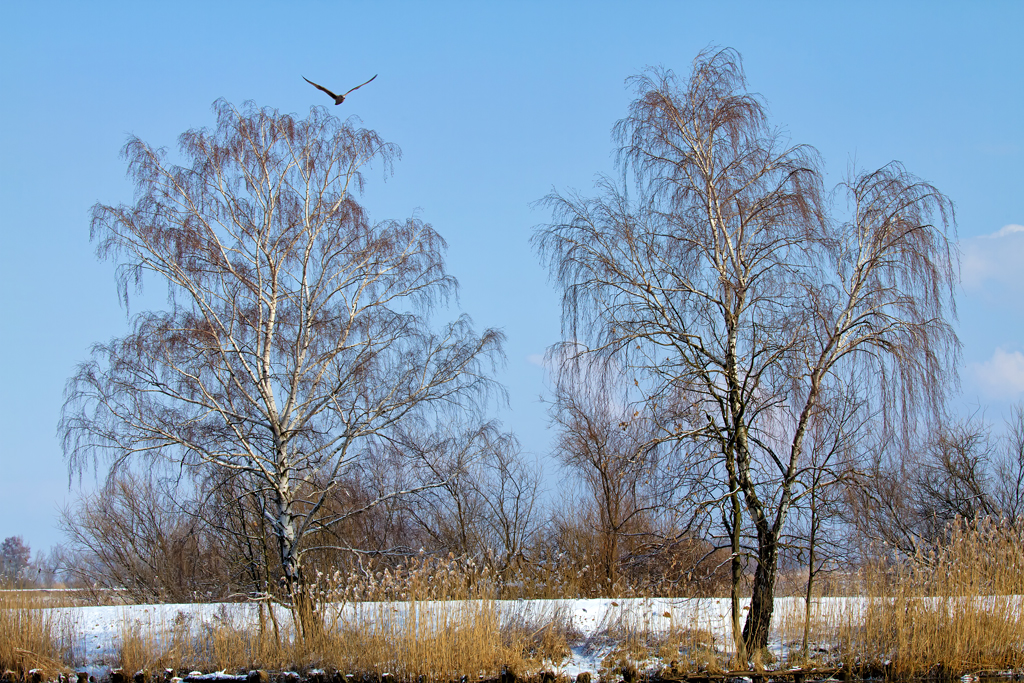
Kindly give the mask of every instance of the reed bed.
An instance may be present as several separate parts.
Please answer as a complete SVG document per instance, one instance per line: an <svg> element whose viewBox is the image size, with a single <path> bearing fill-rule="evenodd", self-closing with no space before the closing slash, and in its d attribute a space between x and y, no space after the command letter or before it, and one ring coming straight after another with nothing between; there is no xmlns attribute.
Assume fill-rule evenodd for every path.
<svg viewBox="0 0 1024 683"><path fill-rule="evenodd" d="M53 604L47 595L39 592L10 589L2 589L0 593L0 671L10 670L22 678L32 669L40 669L47 675L55 676L67 668L64 664L66 643L68 635L51 611L40 609Z"/></svg>
<svg viewBox="0 0 1024 683"><path fill-rule="evenodd" d="M647 611L642 613L613 602L611 608L603 615L600 625L583 643L583 650L596 651L603 653L597 673L601 680L615 680L619 677L628 677L630 670L652 670L673 669L676 673L695 672L721 673L729 668L731 654L726 640L699 610L677 613L670 609L658 614Z"/></svg>
<svg viewBox="0 0 1024 683"><path fill-rule="evenodd" d="M1024 541L1020 525L999 525L987 520L976 523L959 522L951 527L948 541L939 547L898 562L889 567L874 566L864 572L865 600L861 610L849 610L837 634L841 649L865 667L884 670L889 677L900 678L922 675L949 677L988 671L1021 670L1024 666Z"/></svg>
<svg viewBox="0 0 1024 683"><path fill-rule="evenodd" d="M491 605L470 602L441 604L413 603L400 610L389 602L360 609L358 619L344 619L329 625L316 637L301 637L288 618L282 618L279 632L235 626L229 622L179 627L170 639L158 636L162 629L145 630L136 623L126 623L119 639L117 661L112 663L127 671L175 668L180 670L223 671L243 671L254 668L278 671L334 670L351 673L389 673L401 680L455 681L464 674L495 676L505 667L523 667L523 640L502 627Z"/></svg>
<svg viewBox="0 0 1024 683"><path fill-rule="evenodd" d="M731 636L723 628L722 601L672 598L638 611L614 601L595 627L581 633L566 606L573 595L557 591L573 583L547 578L542 589L553 599L545 610L508 598L525 589L521 579L495 576L485 567L451 557L441 560L422 557L398 567L366 561L345 573L317 574L309 587L320 618L318 629L299 629L287 607L267 601L244 605L207 606L204 615L191 608L145 623L124 613L113 656L102 664L130 671L164 669L239 672L249 670L391 674L397 681L448 681L497 677L506 671L524 674L561 667L575 650L601 662L595 672L603 681L614 681L642 670L672 669L677 673L748 668L843 666L892 679L960 676L964 674L1024 669L1024 542L1020 527L984 522L952 526L946 544L911 557L872 565L847 576L845 590L859 584L858 597L816 597L806 624L803 599L782 597L776 601L772 652L753 653L752 662L733 662ZM49 678L85 661L74 618L58 617L53 595L8 591L0 593L0 669L11 669L21 679L30 669L41 668Z"/></svg>
<svg viewBox="0 0 1024 683"><path fill-rule="evenodd" d="M312 634L303 635L289 611L279 605L261 604L256 625L224 606L212 620L200 621L182 612L169 623L143 625L126 619L118 636L116 665L128 671L170 668L207 670L332 670L355 673L388 673L401 680L452 681L464 676L498 677L503 671L528 671L562 661L569 654L568 641L575 636L557 610L542 618L499 608L495 596L497 589L487 570L451 558L444 562L423 560L398 568L376 567L370 562L347 574L318 575L311 588L323 622Z"/></svg>

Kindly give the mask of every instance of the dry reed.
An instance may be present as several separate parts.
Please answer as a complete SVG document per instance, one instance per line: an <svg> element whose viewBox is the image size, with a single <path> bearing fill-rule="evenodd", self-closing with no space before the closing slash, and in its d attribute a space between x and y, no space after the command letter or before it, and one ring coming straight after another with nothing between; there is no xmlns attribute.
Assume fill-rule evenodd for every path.
<svg viewBox="0 0 1024 683"><path fill-rule="evenodd" d="M864 669L884 672L888 677L903 678L925 675L951 677L989 671L1020 670L1024 665L1024 543L1021 526L1001 525L988 520L971 524L961 521L951 527L948 541L935 549L898 562L889 567L874 567L865 573L866 600L862 610L850 610L838 634L842 649Z"/></svg>
<svg viewBox="0 0 1024 683"><path fill-rule="evenodd" d="M46 606L45 597L37 592L12 589L0 590L0 671L9 670L22 677L31 669L40 669L48 677L64 671L61 631L51 612L40 608Z"/></svg>
<svg viewBox="0 0 1024 683"><path fill-rule="evenodd" d="M322 669L356 673L388 673L401 680L453 681L465 675L471 678L499 676L503 670L526 671L561 661L569 653L567 627L556 613L540 624L497 606L495 584L487 570L453 558L440 562L424 559L398 569L365 563L348 574L318 575L311 588L324 624L313 636L301 636L290 613L280 606L261 606L257 625L225 606L208 622L201 622L182 612L171 622L144 626L126 619L118 639L118 665L126 671L166 668L210 670L242 670L250 668L304 671Z"/></svg>
<svg viewBox="0 0 1024 683"><path fill-rule="evenodd" d="M594 633L584 638L557 599L545 615L507 598L521 591L542 591L552 598L570 598L574 580L547 576L529 586L519 577L500 579L468 560L420 558L399 567L365 561L346 573L318 574L310 586L324 624L315 636L301 637L289 611L280 604L223 605L203 618L186 609L164 623L142 623L125 618L118 637L116 662L127 672L164 669L306 671L320 669L351 673L391 674L398 681L446 681L496 677L507 670L522 674L563 665L573 645L599 658L601 679L613 680L637 668L673 667L677 672L715 672L745 663L730 662L732 643L716 628L714 615L700 610L639 614L614 606ZM783 645L783 663L762 655L754 667L852 665L863 671L900 679L924 675L941 676L1024 668L1024 544L1020 528L984 523L954 525L945 544L927 553L870 567L857 575L862 597L819 597L812 605L808 652L800 647L804 628L803 601L797 598L778 599L773 640ZM22 675L33 667L52 675L81 657L71 649L74 624L56 622L46 597L26 592L0 592L0 665Z"/></svg>

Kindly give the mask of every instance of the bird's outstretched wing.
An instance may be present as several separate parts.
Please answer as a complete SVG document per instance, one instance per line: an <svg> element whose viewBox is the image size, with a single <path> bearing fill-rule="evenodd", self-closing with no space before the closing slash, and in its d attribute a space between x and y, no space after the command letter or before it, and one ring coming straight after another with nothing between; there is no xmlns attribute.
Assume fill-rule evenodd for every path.
<svg viewBox="0 0 1024 683"><path fill-rule="evenodd" d="M365 82L352 88L342 96L346 96L357 89L367 84L372 81L376 78L378 74L375 74L372 78ZM321 86L316 86L319 87Z"/></svg>
<svg viewBox="0 0 1024 683"><path fill-rule="evenodd" d="M303 76L303 79L308 83L327 94L332 98L337 99L337 95L325 87L311 81Z"/></svg>

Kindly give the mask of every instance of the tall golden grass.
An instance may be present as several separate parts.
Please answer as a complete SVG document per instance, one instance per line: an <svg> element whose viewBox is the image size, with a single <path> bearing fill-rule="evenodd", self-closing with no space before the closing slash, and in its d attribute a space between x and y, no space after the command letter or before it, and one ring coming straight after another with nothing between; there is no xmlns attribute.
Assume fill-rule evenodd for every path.
<svg viewBox="0 0 1024 683"><path fill-rule="evenodd" d="M479 602L456 603L410 603L399 608L394 602L368 605L361 611L359 622L345 618L330 624L316 637L302 639L286 619L278 635L266 630L242 628L225 621L211 625L179 625L168 639L136 623L125 622L118 640L118 665L127 671L173 668L204 671L260 669L307 671L314 668L356 673L390 673L401 680L414 680L421 676L430 681L453 681L464 675L497 676L504 667L524 669L522 639L502 626L492 606Z"/></svg>
<svg viewBox="0 0 1024 683"><path fill-rule="evenodd" d="M557 610L543 618L496 608L496 584L486 570L451 558L443 563L425 559L400 568L378 568L369 562L347 575L318 576L312 587L324 624L313 636L302 636L288 611L276 605L261 605L256 627L238 623L226 606L215 618L202 624L182 613L171 622L147 626L125 619L117 642L119 666L128 671L168 668L209 670L261 669L306 671L314 668L356 673L389 673L401 680L454 681L465 675L471 678L499 676L505 670L524 672L560 662L569 654L569 625Z"/></svg>
<svg viewBox="0 0 1024 683"><path fill-rule="evenodd" d="M876 566L864 572L866 600L862 610L850 611L838 633L843 652L856 657L864 667L884 670L890 677L901 678L927 674L948 677L980 672L1024 668L1024 535L1021 525L999 525L987 519L976 523L958 522L951 527L948 541L939 547L885 567Z"/></svg>
<svg viewBox="0 0 1024 683"><path fill-rule="evenodd" d="M54 676L65 669L62 634L52 612L40 608L51 604L45 595L38 592L4 588L0 590L0 671L10 670L23 677L30 669L41 669L45 674Z"/></svg>
<svg viewBox="0 0 1024 683"><path fill-rule="evenodd" d="M317 575L310 586L324 626L304 638L284 605L249 605L259 618L230 606L221 606L212 618L201 619L184 610L167 623L142 623L126 618L117 639L116 665L128 672L169 668L180 670L334 670L345 673L388 673L401 681L448 681L497 677L505 670L523 674L563 664L573 645L601 653L600 677L612 681L638 662L658 663L679 673L743 668L748 664L731 661L731 641L695 616L681 619L669 612L638 618L635 612L613 607L595 633L583 638L558 601L573 581L547 577L542 585L526 586L522 579L493 576L487 568L451 557L441 560L421 558L399 567L366 562L344 574ZM954 524L945 544L912 557L874 564L847 578L844 593L857 583L861 597L820 597L811 609L810 652L799 648L804 625L803 601L792 597L778 600L773 639L784 643L785 662L774 662L763 652L753 666L825 666L841 664L894 679L1024 669L1024 541L1020 528L986 522ZM75 661L73 622L56 622L49 597L22 591L0 592L0 668L22 674L37 667L52 675ZM516 601L501 601L520 591L541 589L555 599L546 615L514 608Z"/></svg>

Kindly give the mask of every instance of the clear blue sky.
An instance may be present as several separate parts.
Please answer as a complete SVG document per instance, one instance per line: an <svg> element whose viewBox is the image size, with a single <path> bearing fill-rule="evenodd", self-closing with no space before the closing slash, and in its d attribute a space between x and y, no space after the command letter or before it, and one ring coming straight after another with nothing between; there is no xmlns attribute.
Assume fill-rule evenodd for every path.
<svg viewBox="0 0 1024 683"><path fill-rule="evenodd" d="M742 54L751 86L766 97L776 124L822 153L834 182L851 166L875 167L897 158L956 202L966 278L959 305L964 356L962 405L986 408L987 418L999 422L1011 402L1024 399L1024 230L1024 180L1024 2L791 3L627 2L248 2L5 2L0 23L0 382L0 538L20 533L37 550L58 542L57 509L73 496L55 432L65 381L93 343L123 333L126 313L118 307L111 265L96 261L88 236L89 206L132 199L119 151L129 133L172 148L181 131L214 123L209 105L218 97L302 113L329 100L300 79L301 75L339 90L381 74L333 113L358 116L405 152L392 177L370 176L365 202L376 218L401 218L417 211L449 241L448 269L461 281L461 307L481 326L503 327L508 336L508 367L501 378L509 388L511 407L500 415L531 453L544 457L548 445L544 374L536 360L559 338L559 299L527 242L534 227L549 217L533 204L553 188L589 190L596 173L612 171L610 129L630 101L623 80L650 65L664 65L684 74L696 53L709 44L734 47Z"/></svg>

